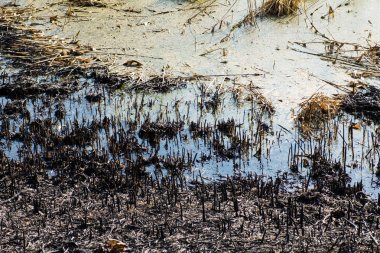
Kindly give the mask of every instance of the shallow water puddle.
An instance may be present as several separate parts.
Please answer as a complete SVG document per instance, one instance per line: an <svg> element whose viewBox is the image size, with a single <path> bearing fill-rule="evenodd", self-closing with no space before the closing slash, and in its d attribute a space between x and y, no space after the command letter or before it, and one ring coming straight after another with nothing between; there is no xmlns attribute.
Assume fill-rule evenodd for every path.
<svg viewBox="0 0 380 253"><path fill-rule="evenodd" d="M13 159L20 160L40 156L48 162L65 149L80 153L86 152L106 155L110 160L120 162L122 174L125 167L144 161L144 168L152 173L183 173L189 177L202 175L203 179L214 180L222 176L252 173L274 177L283 172L289 172L291 176L308 178L313 155L318 151L327 159L344 164L348 174L353 178L351 184L362 181L367 191L373 194L377 193L375 172L378 165L378 148L373 126L367 126L365 122L360 128L353 130L351 126L358 121L351 116L343 115L326 123L310 137L304 136L297 130L296 123L286 124L265 110L265 106L257 103L257 99L251 101L239 100L231 87L220 89L202 84L188 84L187 88L178 89L168 93L161 93L126 91L121 90L110 93L90 79L80 81L85 88L62 99L47 96L41 99L25 99L18 102L3 97L0 104L3 109L2 142L4 154ZM60 169L53 164L48 167L48 176L56 176ZM4 110L15 103L23 103L22 113L17 110ZM96 103L90 99L99 94L100 98ZM8 122L9 127L5 127L4 122ZM26 119L25 112L29 115Z"/></svg>
<svg viewBox="0 0 380 253"><path fill-rule="evenodd" d="M317 138L303 137L298 131L294 121L300 103L318 91L327 94L342 93L339 89L321 80L325 80L343 85L352 80L345 69L311 55L304 54L291 50L292 42L321 42L321 37L311 29L311 19L320 32L343 41L364 42L369 36L376 41L379 37L375 30L378 21L375 1L358 2L346 1L316 1L307 3L307 14L286 18L258 18L256 26L243 27L230 33L231 27L247 14L245 1L204 1L200 3L151 1L113 1L105 8L80 8L60 2L52 2L47 9L45 1L32 1L39 9L34 18L40 22L33 24L39 28L47 28L46 33L79 40L81 44L93 47L91 54L109 62L113 72L145 78L152 75L167 76L185 76L202 75L209 78L209 82L189 83L187 87L163 94L152 92L127 92L122 89L112 94L92 80L81 80L81 85L88 83L83 89L63 99L48 97L41 99L25 100L25 109L30 112L30 122L48 131L56 142L61 141L77 152L92 152L96 150L126 167L140 159L151 172L178 166L190 174L197 173L211 179L236 173L254 172L269 176L274 176L291 168L307 178L308 170L307 161L315 150L321 150L329 159L343 162L355 182L362 181L368 191L377 193L377 187L372 185L377 180L374 175L378 161L378 154L374 139L376 126L365 126L350 132L352 124L358 121L347 115L331 120ZM10 131L2 142L6 155L15 158L39 153L48 158L55 149L53 144L27 137L25 134L33 136L33 129L22 129L24 118L10 114ZM258 91L271 102L276 112L270 116L264 112L256 100L237 102L236 93L250 93L246 89L250 84L259 87ZM325 17L330 5L334 10L334 17ZM324 50L323 45L317 44L307 50ZM2 98L1 103L3 108L12 101ZM127 65L128 60L138 62L137 66ZM54 166L49 169L50 176L56 174Z"/></svg>

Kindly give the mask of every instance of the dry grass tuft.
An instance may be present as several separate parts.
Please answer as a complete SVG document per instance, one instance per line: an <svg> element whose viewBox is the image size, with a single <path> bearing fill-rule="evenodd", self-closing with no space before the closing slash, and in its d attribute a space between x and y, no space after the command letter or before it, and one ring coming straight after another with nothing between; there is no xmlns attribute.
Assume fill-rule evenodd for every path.
<svg viewBox="0 0 380 253"><path fill-rule="evenodd" d="M104 1L100 0L69 0L69 2L77 6L84 7L107 7L107 5Z"/></svg>
<svg viewBox="0 0 380 253"><path fill-rule="evenodd" d="M251 101L256 102L262 111L268 113L269 115L273 115L275 113L275 109L271 101L266 98L260 91L260 87L255 86L251 81L249 85L238 85L233 88L232 91L235 98L237 102L246 101Z"/></svg>
<svg viewBox="0 0 380 253"><path fill-rule="evenodd" d="M266 0L263 4L260 9L260 13L263 15L284 16L293 14L298 11L303 0Z"/></svg>
<svg viewBox="0 0 380 253"><path fill-rule="evenodd" d="M245 21L246 22L252 25L254 25L256 22L256 12L257 8L256 4L256 0L247 0L248 11L248 15L246 16Z"/></svg>
<svg viewBox="0 0 380 253"><path fill-rule="evenodd" d="M313 131L320 129L326 121L330 120L338 114L341 108L341 102L342 104L341 98L331 98L324 95L320 93L317 93L307 100L300 104L301 107L296 120L300 123L299 125L301 129L303 134L309 134Z"/></svg>
<svg viewBox="0 0 380 253"><path fill-rule="evenodd" d="M93 49L78 45L76 40L71 42L50 36L45 36L42 31L23 25L35 11L31 8L6 8L0 8L0 55L5 59L10 60L10 64L30 74L39 75L42 73L69 73L75 70L90 68L101 63L85 55Z"/></svg>

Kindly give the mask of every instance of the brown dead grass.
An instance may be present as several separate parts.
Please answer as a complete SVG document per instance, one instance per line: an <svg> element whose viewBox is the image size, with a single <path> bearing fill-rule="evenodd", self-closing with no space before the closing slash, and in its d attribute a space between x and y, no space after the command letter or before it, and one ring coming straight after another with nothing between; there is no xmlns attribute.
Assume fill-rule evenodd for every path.
<svg viewBox="0 0 380 253"><path fill-rule="evenodd" d="M84 7L107 7L107 5L104 1L100 0L69 0L69 2L77 6Z"/></svg>
<svg viewBox="0 0 380 253"><path fill-rule="evenodd" d="M300 124L299 125L301 129L303 134L310 134L312 131L320 129L324 122L335 117L339 112L341 108L341 102L342 104L341 98L332 98L327 96L320 93L317 93L307 100L300 104L301 108L297 116L297 120Z"/></svg>
<svg viewBox="0 0 380 253"><path fill-rule="evenodd" d="M303 0L266 0L263 4L260 10L261 14L263 15L284 16L293 14L298 11Z"/></svg>

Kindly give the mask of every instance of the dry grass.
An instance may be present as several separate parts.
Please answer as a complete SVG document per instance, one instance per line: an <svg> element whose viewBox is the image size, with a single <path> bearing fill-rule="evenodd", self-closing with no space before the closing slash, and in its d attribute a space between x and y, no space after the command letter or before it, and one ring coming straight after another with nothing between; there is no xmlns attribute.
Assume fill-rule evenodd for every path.
<svg viewBox="0 0 380 253"><path fill-rule="evenodd" d="M320 129L323 124L324 123L338 114L341 108L341 102L342 104L341 98L331 98L324 95L320 93L317 93L307 100L300 105L301 107L296 120L300 123L299 125L301 129L303 134L310 134L312 131Z"/></svg>
<svg viewBox="0 0 380 253"><path fill-rule="evenodd" d="M74 70L87 69L100 63L85 55L90 52L92 48L80 46L76 41L63 40L52 36L45 36L42 31L35 29L24 24L34 12L33 8L14 8L8 7L0 9L0 53L3 58L11 60L11 64L25 71L30 74L37 75L43 72L45 73L68 73Z"/></svg>
<svg viewBox="0 0 380 253"><path fill-rule="evenodd" d="M263 15L284 16L293 14L298 11L303 0L266 0L263 4L260 9L260 13Z"/></svg>
<svg viewBox="0 0 380 253"><path fill-rule="evenodd" d="M281 16L285 16L290 15L296 13L299 9L301 4L305 0L263 0L262 6L257 9L256 0L247 0L247 6L248 14L241 20L233 25L228 35L224 37L221 41L221 43L228 41L231 37L235 30L247 25L256 25L256 18L259 17L267 16L271 15L280 17Z"/></svg>
<svg viewBox="0 0 380 253"><path fill-rule="evenodd" d="M107 5L104 1L100 0L69 0L69 2L77 6L84 7L107 7Z"/></svg>
<svg viewBox="0 0 380 253"><path fill-rule="evenodd" d="M232 92L236 100L236 101L240 102L245 101L255 101L262 111L268 113L269 115L273 115L275 113L275 109L271 101L266 98L261 92L259 87L255 86L251 81L249 85L236 85L232 90Z"/></svg>
<svg viewBox="0 0 380 253"><path fill-rule="evenodd" d="M257 8L256 4L256 0L247 0L248 12L248 14L245 19L247 20L245 21L253 25L254 24L256 23L256 12Z"/></svg>

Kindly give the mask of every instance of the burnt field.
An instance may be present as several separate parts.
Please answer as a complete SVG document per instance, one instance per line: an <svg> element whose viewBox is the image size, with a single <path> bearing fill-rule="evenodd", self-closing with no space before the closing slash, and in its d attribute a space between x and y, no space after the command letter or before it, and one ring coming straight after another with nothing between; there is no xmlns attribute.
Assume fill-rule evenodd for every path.
<svg viewBox="0 0 380 253"><path fill-rule="evenodd" d="M339 94L327 95L317 92L303 100L295 110L291 110L292 122L282 122L281 113L266 92L253 81L242 83L235 79L237 74L176 76L167 73L165 67L160 74L145 76L111 71L110 63L98 58L94 47L81 45L76 37L66 40L44 33L30 25L32 13L40 11L33 8L22 8L11 4L0 9L0 199L0 252L7 252L243 252L380 252L380 200L378 193L380 171L379 144L380 138L379 127L380 90L377 86L379 47L345 43L333 40L315 29L327 51L311 54L345 68L355 68L354 81L340 84L325 80L318 81L339 90ZM256 14L252 5L248 16L231 30L228 36L264 15L282 16L296 12L296 6L278 13L279 6L266 4ZM70 1L67 8L106 8L110 6L102 1ZM293 43L292 50L310 55L308 43ZM140 61L130 60L123 63L126 68L140 68ZM239 76L250 78L265 76L265 70ZM128 13L140 13L129 8ZM52 15L51 23L58 22Z"/></svg>

